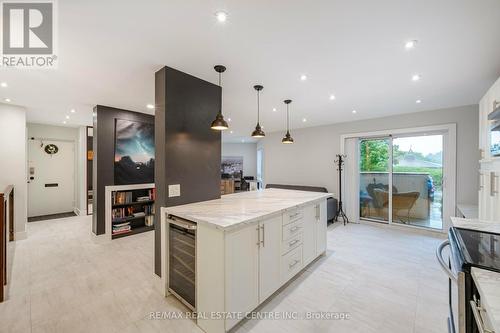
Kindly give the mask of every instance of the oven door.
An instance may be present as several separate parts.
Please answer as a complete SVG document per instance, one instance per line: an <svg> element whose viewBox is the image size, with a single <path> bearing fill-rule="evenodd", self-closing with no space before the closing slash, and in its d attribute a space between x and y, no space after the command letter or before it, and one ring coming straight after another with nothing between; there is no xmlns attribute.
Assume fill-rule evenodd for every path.
<svg viewBox="0 0 500 333"><path fill-rule="evenodd" d="M449 333L466 333L466 320L465 316L466 311L465 306L465 273L459 269L457 262L454 258L453 250L453 246L450 246L450 241L445 239L438 247L436 254L437 259L445 273L448 275L449 295L448 300L449 304L448 329ZM450 248L450 254L447 260L443 258L443 253L445 248Z"/></svg>

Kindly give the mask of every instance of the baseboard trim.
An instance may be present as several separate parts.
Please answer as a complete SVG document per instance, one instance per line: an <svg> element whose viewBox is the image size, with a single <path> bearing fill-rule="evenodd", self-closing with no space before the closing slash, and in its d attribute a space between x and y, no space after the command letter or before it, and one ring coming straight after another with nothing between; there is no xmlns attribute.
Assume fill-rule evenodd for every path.
<svg viewBox="0 0 500 333"><path fill-rule="evenodd" d="M87 215L87 211L85 209L81 210L77 207L75 207L74 210L73 210L76 215L80 216Z"/></svg>
<svg viewBox="0 0 500 333"><path fill-rule="evenodd" d="M29 238L28 237L27 231L21 231L19 232L15 232L15 236L14 240L16 241L21 240Z"/></svg>
<svg viewBox="0 0 500 333"><path fill-rule="evenodd" d="M360 220L360 224L372 226L382 228L388 228L397 229L403 231L411 232L416 234L420 234L440 238L446 238L447 232L446 230L430 229L415 226L407 225L390 224L384 223L373 222L364 220Z"/></svg>

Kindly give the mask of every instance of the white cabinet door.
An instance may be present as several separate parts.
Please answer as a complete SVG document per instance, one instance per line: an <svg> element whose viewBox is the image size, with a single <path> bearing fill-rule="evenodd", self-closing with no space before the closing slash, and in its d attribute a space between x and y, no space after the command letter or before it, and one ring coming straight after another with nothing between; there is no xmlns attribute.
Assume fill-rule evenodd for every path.
<svg viewBox="0 0 500 333"><path fill-rule="evenodd" d="M488 96L484 96L481 100L479 104L479 140L480 158L481 160L487 158L489 155L489 136L488 121L487 117L489 109L487 103L488 105Z"/></svg>
<svg viewBox="0 0 500 333"><path fill-rule="evenodd" d="M500 221L500 209L499 180L499 175L497 172L493 172L491 173L490 174L490 199L491 197L490 219L494 221Z"/></svg>
<svg viewBox="0 0 500 333"><path fill-rule="evenodd" d="M260 283L259 288L259 302L261 303L277 290L281 286L280 271L280 266L281 252L280 248L282 235L282 214L280 216L261 222L260 226L261 230L261 237L260 235L261 244L259 250L259 279Z"/></svg>
<svg viewBox="0 0 500 333"><path fill-rule="evenodd" d="M310 205L304 208L303 233L303 262L304 266L310 263L316 256L316 240L317 210L317 206L315 203L314 205Z"/></svg>
<svg viewBox="0 0 500 333"><path fill-rule="evenodd" d="M316 255L319 255L325 252L327 247L327 206L326 199L325 199L315 206L317 210L316 217Z"/></svg>
<svg viewBox="0 0 500 333"><path fill-rule="evenodd" d="M488 220L489 218L487 212L488 201L487 195L490 195L487 193L486 184L486 176L484 172L480 170L479 187L479 193L478 204L479 210L478 214L480 220Z"/></svg>
<svg viewBox="0 0 500 333"><path fill-rule="evenodd" d="M231 312L246 312L255 309L259 303L259 255L258 234L260 231L259 225L252 225L247 227L239 229L226 235L226 266L225 270L226 282L226 311ZM235 325L238 321L237 319L228 319L226 322L226 331Z"/></svg>

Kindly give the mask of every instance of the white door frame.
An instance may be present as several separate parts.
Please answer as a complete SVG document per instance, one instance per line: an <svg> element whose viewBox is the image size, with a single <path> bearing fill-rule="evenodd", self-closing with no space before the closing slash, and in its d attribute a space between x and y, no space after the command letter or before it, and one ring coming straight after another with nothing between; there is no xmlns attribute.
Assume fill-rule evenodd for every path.
<svg viewBox="0 0 500 333"><path fill-rule="evenodd" d="M451 221L450 217L455 215L456 199L456 123L451 123L439 125L407 128L366 132L362 132L340 135L340 148L341 154L345 154L345 140L349 138L362 138L390 136L397 136L401 134L414 134L430 132L443 132L443 222L443 230L438 230L407 225L407 227L422 229L443 233L447 233L451 225ZM392 180L390 179L389 188L392 192ZM389 218L393 210L389 209ZM357 219L359 222L359 215ZM389 168L392 170L392 166ZM446 189L446 194L444 193Z"/></svg>

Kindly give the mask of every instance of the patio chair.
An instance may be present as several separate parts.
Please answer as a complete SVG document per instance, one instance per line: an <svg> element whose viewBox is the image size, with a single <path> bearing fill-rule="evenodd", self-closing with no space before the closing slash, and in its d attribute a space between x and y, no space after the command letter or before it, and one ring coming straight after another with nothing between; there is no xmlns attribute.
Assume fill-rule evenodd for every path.
<svg viewBox="0 0 500 333"><path fill-rule="evenodd" d="M420 196L420 192L400 192L398 193L393 193L392 208L393 216L393 220L397 218L402 222L406 224L410 223L410 214L411 210ZM389 193L384 190L377 188L373 190L375 198L375 200L385 208L389 208ZM397 213L403 210L407 214L403 215L400 215ZM406 221L402 219L405 217Z"/></svg>

